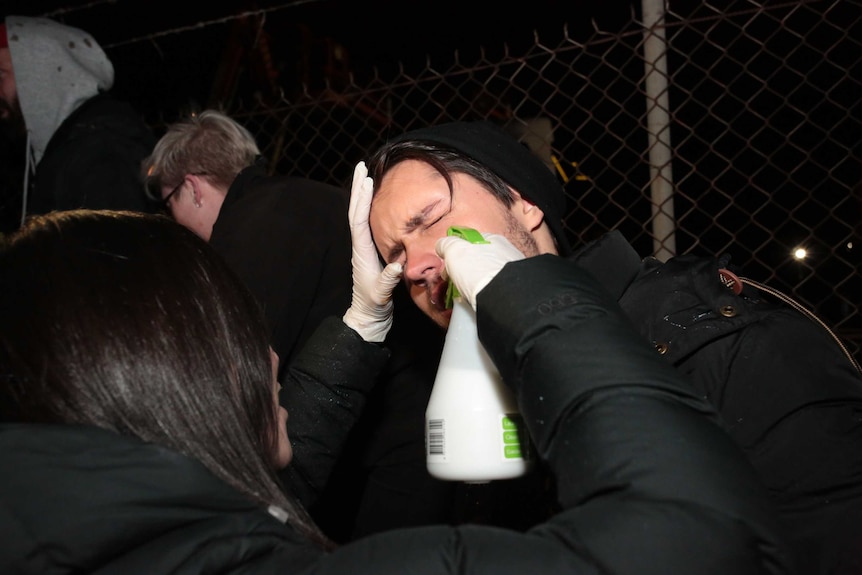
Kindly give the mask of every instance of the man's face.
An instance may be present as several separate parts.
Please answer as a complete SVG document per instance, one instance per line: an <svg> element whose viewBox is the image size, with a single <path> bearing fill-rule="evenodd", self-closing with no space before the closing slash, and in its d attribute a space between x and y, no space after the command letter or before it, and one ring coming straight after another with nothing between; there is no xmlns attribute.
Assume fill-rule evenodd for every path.
<svg viewBox="0 0 862 575"><path fill-rule="evenodd" d="M441 327L448 327L452 309L445 309L445 295L449 284L440 277L444 269L443 261L436 255L435 244L438 239L445 237L450 226L471 227L483 233L503 234L528 257L539 254L539 250L530 233L529 220L522 216L523 201L519 198L514 207L508 208L472 177L465 174L453 174L453 194L449 190L446 180L432 166L417 160L406 160L390 169L380 182L372 203L369 220L376 246L386 262L401 262L404 268L404 279L414 303Z"/></svg>
<svg viewBox="0 0 862 575"><path fill-rule="evenodd" d="M18 98L10 51L8 48L0 48L0 127L11 136L19 135L25 133L25 125L23 115Z"/></svg>

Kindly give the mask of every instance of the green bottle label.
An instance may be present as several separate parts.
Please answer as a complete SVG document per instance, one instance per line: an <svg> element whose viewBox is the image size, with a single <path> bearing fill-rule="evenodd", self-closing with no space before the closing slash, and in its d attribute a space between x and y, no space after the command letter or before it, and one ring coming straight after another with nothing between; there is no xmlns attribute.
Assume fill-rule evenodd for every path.
<svg viewBox="0 0 862 575"><path fill-rule="evenodd" d="M502 418L502 424L504 451L504 458L509 459L529 459L528 438L522 417L518 414L508 414Z"/></svg>

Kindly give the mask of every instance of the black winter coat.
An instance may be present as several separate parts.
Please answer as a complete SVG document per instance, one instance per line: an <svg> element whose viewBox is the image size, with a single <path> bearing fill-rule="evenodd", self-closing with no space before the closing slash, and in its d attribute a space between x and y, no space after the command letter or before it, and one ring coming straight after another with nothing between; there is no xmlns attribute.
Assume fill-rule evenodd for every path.
<svg viewBox="0 0 862 575"><path fill-rule="evenodd" d="M52 136L36 169L35 179L28 198L28 214L41 214L56 210L68 210L77 208L127 210L152 213L158 210L158 204L147 198L141 178L141 162L151 153L156 141L153 133L129 103L117 100L106 94L101 94L85 102L66 119Z"/></svg>
<svg viewBox="0 0 862 575"><path fill-rule="evenodd" d="M595 279L559 257L542 256L508 264L478 296L479 337L516 396L538 454L556 475L562 512L525 533L484 526L437 526L395 530L361 539L330 553L318 552L264 510L257 510L186 458L103 432L8 424L0 426L0 457L6 466L1 476L0 573L202 573L429 574L515 575L568 573L662 575L677 573L736 575L790 572L765 492L739 449L721 429L710 403L693 392L675 369L658 359ZM349 373L348 363L369 360L365 354L329 355L325 337L306 368L323 377L329 368L343 371L335 378L351 397L363 384L337 379ZM337 341L380 353L380 348L333 327ZM327 411L308 415L308 424Z"/></svg>
<svg viewBox="0 0 862 575"><path fill-rule="evenodd" d="M254 165L243 170L231 184L213 227L209 243L240 277L261 305L266 322L271 331L271 345L280 358L280 374L284 373L287 365L325 317L343 315L350 305L352 289L350 232L347 217L349 196L347 190L308 179L286 176L268 176L262 166Z"/></svg>
<svg viewBox="0 0 862 575"><path fill-rule="evenodd" d="M729 268L729 259L700 258L688 255L673 258L664 264L652 258L642 260L617 231L581 249L571 259L590 271L612 292L637 328L665 359L689 377L695 393L716 406L730 435L742 447L768 489L785 524L803 574L862 574L862 378L830 334L814 320L747 285L739 294L720 280L720 270Z"/></svg>

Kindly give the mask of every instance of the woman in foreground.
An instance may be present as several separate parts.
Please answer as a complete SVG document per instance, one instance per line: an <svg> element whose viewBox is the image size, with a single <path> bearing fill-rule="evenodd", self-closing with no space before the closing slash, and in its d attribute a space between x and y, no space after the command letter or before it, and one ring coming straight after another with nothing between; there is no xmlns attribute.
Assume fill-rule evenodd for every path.
<svg viewBox="0 0 862 575"><path fill-rule="evenodd" d="M617 307L588 274L568 271L565 281L541 281L542 275L559 278L553 259L523 257L502 236L489 236L489 244L469 244L455 237L439 246L451 278L476 309L482 342L515 393L537 453L555 474L561 512L525 533L475 525L398 529L334 548L310 520L289 486L280 486L275 472L293 456L284 421L298 410L339 408L289 403L290 415L279 406L274 363L261 317L252 297L204 242L183 226L161 216L80 210L34 217L0 246L0 458L5 463L0 478L0 573L280 573L351 574L698 573L788 573L787 556L766 497L743 457L714 421L714 413L632 330ZM362 353L341 352L343 345L381 349L339 321L340 327L320 330L294 364L283 386L344 385L353 369L363 378ZM291 440L307 442L317 431L289 426ZM329 368L310 369L307 357L328 357Z"/></svg>

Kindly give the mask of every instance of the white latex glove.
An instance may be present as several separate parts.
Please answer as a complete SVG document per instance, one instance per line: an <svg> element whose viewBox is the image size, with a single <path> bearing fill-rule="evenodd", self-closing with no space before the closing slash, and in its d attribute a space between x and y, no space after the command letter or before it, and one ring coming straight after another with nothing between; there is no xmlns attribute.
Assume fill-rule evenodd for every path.
<svg viewBox="0 0 862 575"><path fill-rule="evenodd" d="M436 253L444 260L446 276L456 286L462 297L466 299L474 310L476 309L476 296L499 272L506 263L523 259L525 255L512 244L504 236L496 234L481 234L489 243L474 244L458 236L449 236L438 239L435 245Z"/></svg>
<svg viewBox="0 0 862 575"><path fill-rule="evenodd" d="M373 191L373 180L368 177L365 163L360 161L355 167L348 212L352 239L352 270L353 284L351 305L343 317L344 323L358 333L367 342L383 342L392 325L393 311L392 292L399 282L402 274L402 264L394 262L382 269L373 240L369 224L369 215Z"/></svg>

